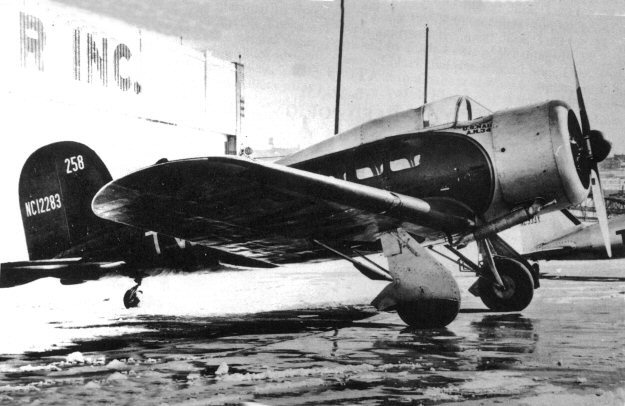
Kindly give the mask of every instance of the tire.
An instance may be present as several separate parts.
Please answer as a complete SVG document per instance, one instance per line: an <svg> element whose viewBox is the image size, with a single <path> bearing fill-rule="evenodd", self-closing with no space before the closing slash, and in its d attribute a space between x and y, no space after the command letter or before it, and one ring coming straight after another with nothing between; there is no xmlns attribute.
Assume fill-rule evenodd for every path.
<svg viewBox="0 0 625 406"><path fill-rule="evenodd" d="M527 268L520 262L511 258L503 257L495 257L494 260L498 271L507 289L503 290L495 286L494 281L490 278L480 277L478 290L482 301L490 310L505 312L521 311L527 307L533 299L534 285L533 277Z"/></svg>
<svg viewBox="0 0 625 406"><path fill-rule="evenodd" d="M126 291L123 298L124 305L126 309L134 308L139 306L140 301L139 294L141 291L138 290L139 286L138 285Z"/></svg>
<svg viewBox="0 0 625 406"><path fill-rule="evenodd" d="M419 329L432 328L439 328L444 327L453 321L459 312L460 304L458 301L439 299L431 299L427 300L417 300L398 304L397 308L397 312L400 318L410 327Z"/></svg>

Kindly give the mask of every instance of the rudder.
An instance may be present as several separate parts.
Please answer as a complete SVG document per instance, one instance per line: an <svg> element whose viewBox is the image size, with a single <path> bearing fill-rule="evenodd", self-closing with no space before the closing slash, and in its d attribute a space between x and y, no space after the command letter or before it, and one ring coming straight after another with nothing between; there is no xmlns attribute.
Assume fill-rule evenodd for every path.
<svg viewBox="0 0 625 406"><path fill-rule="evenodd" d="M91 201L96 192L112 179L108 170L96 153L85 145L75 142L65 141L47 145L37 150L29 156L22 169L19 182L19 201L30 260L47 259L61 256L71 248L85 242L90 238L100 233L108 226L107 222L95 216L91 209Z"/></svg>

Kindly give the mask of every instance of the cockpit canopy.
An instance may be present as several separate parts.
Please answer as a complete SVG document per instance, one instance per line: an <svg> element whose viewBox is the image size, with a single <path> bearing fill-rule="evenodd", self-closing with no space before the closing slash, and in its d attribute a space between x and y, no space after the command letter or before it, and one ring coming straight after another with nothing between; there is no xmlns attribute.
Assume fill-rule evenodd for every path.
<svg viewBox="0 0 625 406"><path fill-rule="evenodd" d="M402 135L450 129L463 126L473 120L492 115L492 112L470 98L465 96L453 96L418 107L375 119L338 134L308 148L291 155L277 162L284 165L294 165L365 145L381 141L385 139L397 137Z"/></svg>
<svg viewBox="0 0 625 406"><path fill-rule="evenodd" d="M466 122L490 115L492 112L471 98L466 96L452 96L432 102L420 107L423 119L423 128L434 127L445 125L456 125L460 123Z"/></svg>

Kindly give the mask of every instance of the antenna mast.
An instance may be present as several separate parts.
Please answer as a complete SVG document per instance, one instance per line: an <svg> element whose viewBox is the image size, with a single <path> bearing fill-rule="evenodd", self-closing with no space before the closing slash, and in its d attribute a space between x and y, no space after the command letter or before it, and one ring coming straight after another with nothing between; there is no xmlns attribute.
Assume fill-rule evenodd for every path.
<svg viewBox="0 0 625 406"><path fill-rule="evenodd" d="M340 98L341 80L342 58L343 33L344 27L344 0L341 0L340 8L341 8L340 30L339 43L338 68L337 73L336 96L335 111L334 134L338 134L339 130L339 120Z"/></svg>
<svg viewBox="0 0 625 406"><path fill-rule="evenodd" d="M429 33L429 29L426 23L425 31L426 35L425 36L425 65L424 86L424 104L428 103L427 102L427 97L428 75L428 61Z"/></svg>

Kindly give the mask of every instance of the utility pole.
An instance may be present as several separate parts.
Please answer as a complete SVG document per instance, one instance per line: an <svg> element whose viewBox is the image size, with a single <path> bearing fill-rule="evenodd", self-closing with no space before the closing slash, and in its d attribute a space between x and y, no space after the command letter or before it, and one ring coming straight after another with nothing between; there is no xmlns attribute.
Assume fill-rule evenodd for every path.
<svg viewBox="0 0 625 406"><path fill-rule="evenodd" d="M426 23L425 38L425 65L424 86L424 104L428 103L427 102L427 95L428 75L428 59L429 33L429 29Z"/></svg>
<svg viewBox="0 0 625 406"><path fill-rule="evenodd" d="M338 64L337 75L336 94L335 113L334 132L335 136L339 131L339 118L340 100L341 80L342 58L343 35L344 27L344 0L341 0L340 6L341 10L340 28L339 45Z"/></svg>

